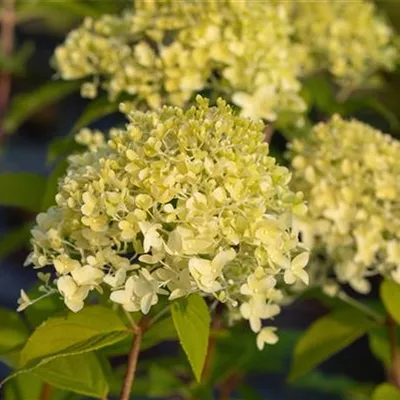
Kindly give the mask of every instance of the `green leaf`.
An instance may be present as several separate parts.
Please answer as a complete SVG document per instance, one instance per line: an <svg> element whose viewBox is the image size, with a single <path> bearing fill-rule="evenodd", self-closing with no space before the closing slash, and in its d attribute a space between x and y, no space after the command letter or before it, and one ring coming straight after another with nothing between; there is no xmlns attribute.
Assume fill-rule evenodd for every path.
<svg viewBox="0 0 400 400"><path fill-rule="evenodd" d="M110 102L108 98L106 96L100 97L90 102L74 125L72 129L72 133L73 133L87 126L103 117L116 112L119 110L119 102Z"/></svg>
<svg viewBox="0 0 400 400"><path fill-rule="evenodd" d="M295 387L299 388L310 389L321 393L328 394L332 394L345 395L349 391L355 387L359 386L359 384L348 377L344 375L338 375L324 374L318 371L313 372L308 374L300 379L295 383Z"/></svg>
<svg viewBox="0 0 400 400"><path fill-rule="evenodd" d="M331 114L337 111L337 103L334 95L333 88L329 81L328 77L320 74L309 78L305 80L303 84L302 93L308 104L312 105L321 111L326 113Z"/></svg>
<svg viewBox="0 0 400 400"><path fill-rule="evenodd" d="M201 379L201 375L207 352L210 327L210 314L206 303L202 297L193 294L188 297L173 302L171 306L171 310L173 321L179 337L182 346L188 358L196 378L199 382Z"/></svg>
<svg viewBox="0 0 400 400"><path fill-rule="evenodd" d="M77 143L72 135L67 135L69 136L53 139L48 148L47 159L47 163L52 163L60 157L78 150L84 149L84 147Z"/></svg>
<svg viewBox="0 0 400 400"><path fill-rule="evenodd" d="M19 1L17 8L18 15L29 19L34 17L36 18L41 15L47 16L46 10L48 12L59 9L58 10L60 14L71 18L71 16L80 17L92 16L93 17L99 17L102 15L96 6L93 1L89 2L76 0L58 0L55 4L46 0L31 0L29 1Z"/></svg>
<svg viewBox="0 0 400 400"><path fill-rule="evenodd" d="M148 383L148 387L147 396L152 397L167 398L172 396L183 388L182 382L174 375L171 369L163 368L157 365L152 365L149 370Z"/></svg>
<svg viewBox="0 0 400 400"><path fill-rule="evenodd" d="M101 364L95 353L87 353L54 359L48 363L37 368L32 373L53 386L87 396L99 398L105 398L109 389L106 377Z"/></svg>
<svg viewBox="0 0 400 400"><path fill-rule="evenodd" d="M369 343L371 351L375 356L379 360L387 367L389 367L392 361L391 358L391 352L387 328L381 327L371 331L369 334ZM398 344L400 341L400 332L398 329L397 334ZM400 352L400 346L398 346L399 350Z"/></svg>
<svg viewBox="0 0 400 400"><path fill-rule="evenodd" d="M55 294L56 295L45 297L39 301L34 303L24 310L24 314L30 326L36 328L41 324L47 319L61 313L61 312L65 313L65 305L61 298ZM41 283L27 293L30 298L38 298L42 293L38 289Z"/></svg>
<svg viewBox="0 0 400 400"><path fill-rule="evenodd" d="M267 399L255 390L252 386L248 385L242 385L238 388L237 393L241 396L240 399L247 400L267 400Z"/></svg>
<svg viewBox="0 0 400 400"><path fill-rule="evenodd" d="M33 53L35 49L35 46L33 42L26 42L11 55L5 54L0 52L0 70L5 71L14 75L21 75L25 73L25 65L26 63Z"/></svg>
<svg viewBox="0 0 400 400"><path fill-rule="evenodd" d="M27 327L21 318L21 315L15 311L7 310L9 309L0 308L0 355L2 356L20 347L25 343L29 336L29 332Z"/></svg>
<svg viewBox="0 0 400 400"><path fill-rule="evenodd" d="M400 285L390 280L386 280L381 284L380 291L380 295L385 307L389 313L395 320L398 323L400 323Z"/></svg>
<svg viewBox="0 0 400 400"><path fill-rule="evenodd" d="M19 376L14 380L7 383L4 388L4 400L20 400L35 399L39 399L42 391L43 383L40 379L35 376L31 374L26 374Z"/></svg>
<svg viewBox="0 0 400 400"><path fill-rule="evenodd" d="M207 384L219 385L235 373L240 372L245 374L258 373L285 373L293 352L294 345L300 334L296 331L280 329L278 343L272 346L266 346L261 352L257 347L254 333L249 329L248 324L238 324L222 334L216 337L216 344L211 373Z"/></svg>
<svg viewBox="0 0 400 400"><path fill-rule="evenodd" d="M9 232L4 233L0 240L0 260L8 256L8 255L21 248L28 243L30 236L30 231L32 227L32 223L27 223Z"/></svg>
<svg viewBox="0 0 400 400"><path fill-rule="evenodd" d="M40 399L43 389L44 382L39 379L38 377L31 373L27 373L16 377L16 378L6 384L4 388L4 400L29 400L33 399L35 400ZM76 395L70 392L66 392L58 389L52 388L51 393L51 400L81 400L81 397L77 398Z"/></svg>
<svg viewBox="0 0 400 400"><path fill-rule="evenodd" d="M400 391L396 388L390 384L386 383L379 385L375 391L374 392L372 398L372 400L400 400Z"/></svg>
<svg viewBox="0 0 400 400"><path fill-rule="evenodd" d="M11 206L23 208L29 211L38 212L41 210L41 203L44 192L45 192L46 182L45 178L36 174L30 173L5 173L0 175L0 205L7 206Z"/></svg>
<svg viewBox="0 0 400 400"><path fill-rule="evenodd" d="M152 347L160 343L167 341L173 341L178 339L177 334L172 318L168 317L155 323L145 334L143 338L141 349L147 349Z"/></svg>
<svg viewBox="0 0 400 400"><path fill-rule="evenodd" d="M30 92L17 95L12 101L8 111L6 114L3 122L4 130L9 133L15 132L19 126L36 112L47 105L56 102L70 94L78 90L80 86L80 82L51 81Z"/></svg>
<svg viewBox="0 0 400 400"><path fill-rule="evenodd" d="M70 134L65 137L54 139L49 146L47 160L50 164L53 162L59 157L72 152L85 149L85 147L77 143L74 138L74 133L107 115L117 112L119 107L119 102L110 102L107 97L100 97L95 100L90 102L74 125Z"/></svg>
<svg viewBox="0 0 400 400"><path fill-rule="evenodd" d="M321 363L346 347L364 334L376 325L376 323L367 318L363 313L354 309L343 309L332 313L321 318L312 324L310 328L305 332L296 345L294 353L294 357L290 374L289 379L294 380L306 374Z"/></svg>
<svg viewBox="0 0 400 400"><path fill-rule="evenodd" d="M55 167L47 181L45 192L42 201L42 210L46 210L50 207L56 204L55 199L56 195L58 191L58 182L61 177L65 174L67 169L68 163L66 160L63 160Z"/></svg>
<svg viewBox="0 0 400 400"><path fill-rule="evenodd" d="M69 313L64 317L55 317L48 320L36 329L28 340L21 352L20 367L26 369L31 369L44 364L53 359L93 351L117 342L123 339L129 334L128 330L114 311L109 308L98 306L88 306L78 313Z"/></svg>

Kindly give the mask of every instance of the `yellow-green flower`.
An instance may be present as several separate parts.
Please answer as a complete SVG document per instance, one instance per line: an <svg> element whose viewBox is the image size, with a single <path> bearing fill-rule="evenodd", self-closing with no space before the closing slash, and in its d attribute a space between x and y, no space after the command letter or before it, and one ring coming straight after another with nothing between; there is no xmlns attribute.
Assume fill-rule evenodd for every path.
<svg viewBox="0 0 400 400"><path fill-rule="evenodd" d="M287 0L277 0L277 2L287 10L294 24L294 38L300 46L300 54L303 54L303 62L306 73L326 69L334 76L341 85L356 87L363 84L380 70L390 70L394 68L399 56L394 31L378 12L374 3L367 0L347 1L327 0L309 1Z"/></svg>
<svg viewBox="0 0 400 400"><path fill-rule="evenodd" d="M303 191L308 201L309 211L307 216L296 221L297 228L301 233L303 242L312 247L314 256L310 264L311 275L315 275L313 283L327 284L326 280L333 270L339 282L348 283L357 291L364 293L369 291L369 277L379 274L389 277L400 283L400 142L365 124L355 120L347 121L336 115L331 121L315 126L308 140L296 140L291 144L292 164L294 171L293 185L295 189Z"/></svg>
<svg viewBox="0 0 400 400"><path fill-rule="evenodd" d="M299 67L297 45L291 43L291 24L286 15L284 8L268 1L232 0L177 1L173 0L157 1L135 1L135 9L126 11L123 15L117 16L106 15L97 20L88 19L79 27L69 34L64 44L57 48L55 55L58 70L63 79L92 79L82 85L82 96L90 98L96 97L99 85L107 91L111 99L116 99L122 94L130 96L138 103L154 109L165 103L183 107L193 101L197 93L210 93L213 98L221 96L243 108L245 116L273 121L283 112L301 114L306 107L299 95L300 85L298 81Z"/></svg>
<svg viewBox="0 0 400 400"><path fill-rule="evenodd" d="M277 315L283 287L308 279L304 267L308 258L307 249L299 243L296 232L292 228L293 210L302 210L302 195L293 193L288 186L290 175L287 169L277 165L274 158L268 156L268 145L262 142L263 124L235 115L227 104L220 99L215 107L209 107L208 100L198 97L196 105L186 111L173 107L165 107L153 112L132 111L127 115L130 121L124 129L111 131L109 141L82 154L70 156L67 174L59 183L56 206L38 216L32 239L33 251L28 260L37 268L53 264L58 290L71 310L77 311L84 306L84 300L92 290L108 290L111 301L122 305L126 310L147 313L162 295L174 299L197 292L205 296L212 296L228 305L230 309L240 310L242 317L249 320L255 333L261 331L261 320ZM275 341L274 336L264 330L258 345Z"/></svg>

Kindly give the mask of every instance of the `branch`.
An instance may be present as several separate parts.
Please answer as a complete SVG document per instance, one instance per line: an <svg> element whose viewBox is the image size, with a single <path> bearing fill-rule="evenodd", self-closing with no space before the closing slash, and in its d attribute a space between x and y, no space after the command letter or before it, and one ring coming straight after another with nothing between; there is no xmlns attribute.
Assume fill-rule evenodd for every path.
<svg viewBox="0 0 400 400"><path fill-rule="evenodd" d="M3 9L1 15L1 35L0 39L1 43L1 52L6 56L11 55L13 51L14 47L15 16L14 10L15 0L3 0ZM2 121L3 117L8 105L11 89L11 74L5 70L0 73L0 120ZM2 140L4 133L1 121L0 130L0 141Z"/></svg>
<svg viewBox="0 0 400 400"><path fill-rule="evenodd" d="M344 292L340 291L337 295L337 298L341 300L349 305L362 312L374 320L379 324L385 325L385 318L377 312L373 310L373 309L358 301Z"/></svg>
<svg viewBox="0 0 400 400"><path fill-rule="evenodd" d="M42 390L40 396L40 400L51 400L52 388L48 383L44 383L42 387Z"/></svg>
<svg viewBox="0 0 400 400"><path fill-rule="evenodd" d="M264 135L264 140L265 142L270 144L272 139L272 137L274 133L274 125L271 123L268 124L270 125L266 125L263 131Z"/></svg>
<svg viewBox="0 0 400 400"><path fill-rule="evenodd" d="M390 346L391 356L390 377L393 384L400 390L400 362L399 358L397 338L396 329L396 323L390 315L387 319L388 333Z"/></svg>
<svg viewBox="0 0 400 400"><path fill-rule="evenodd" d="M225 382L221 385L220 389L219 400L229 400L231 396L231 395L235 390L239 383L241 382L242 378L242 374L239 372L235 372L227 378Z"/></svg>
<svg viewBox="0 0 400 400"><path fill-rule="evenodd" d="M203 368L201 377L201 381L205 381L209 376L211 372L216 344L216 338L213 331L219 331L222 327L222 318L220 314L216 313L211 325L211 330L208 343L208 347L206 357Z"/></svg>
<svg viewBox="0 0 400 400"><path fill-rule="evenodd" d="M129 354L128 361L127 370L122 389L121 393L120 400L129 400L136 372L138 360L142 339L142 337L146 327L145 319L142 320L135 330L135 334L133 338L132 345Z"/></svg>

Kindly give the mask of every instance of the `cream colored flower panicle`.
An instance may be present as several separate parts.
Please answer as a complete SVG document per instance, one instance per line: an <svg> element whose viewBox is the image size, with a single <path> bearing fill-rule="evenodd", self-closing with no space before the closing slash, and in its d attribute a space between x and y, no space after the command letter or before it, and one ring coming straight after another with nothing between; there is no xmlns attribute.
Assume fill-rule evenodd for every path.
<svg viewBox="0 0 400 400"><path fill-rule="evenodd" d="M357 291L364 293L369 291L369 277L379 274L392 278L400 284L400 142L363 123L354 120L346 121L335 115L330 122L316 125L307 141L296 140L291 144L292 164L294 171L293 185L298 190L302 190L308 200L309 211L308 218L298 219L298 228L301 232L304 243L313 248L315 256L311 262L312 270L321 278L329 276L333 270L339 282L348 283Z"/></svg>
<svg viewBox="0 0 400 400"><path fill-rule="evenodd" d="M217 107L209 107L208 101L198 96L197 105L186 111L173 107L165 107L153 112L128 111L129 124L124 129L111 131L109 142L83 154L70 156L67 174L60 182L55 206L37 217L37 225L32 232L33 251L28 260L37 268L53 265L58 290L71 310L79 312L91 290L109 291L111 301L122 305L128 312L139 311L146 314L162 295L172 300L194 293L212 297L239 311L249 322L253 331L262 333L258 341L259 347L277 340L272 328L262 330L261 321L278 315L282 291L299 280L307 283L308 277L304 270L308 260L308 251L299 241L292 228L292 214L305 212L302 195L293 193L288 187L290 175L287 169L277 165L274 158L268 156L268 145L262 142L263 123L234 115L230 108L220 99Z"/></svg>
<svg viewBox="0 0 400 400"><path fill-rule="evenodd" d="M212 97L222 96L241 108L245 116L273 121L283 112L297 114L304 111L305 105L299 95L300 85L297 79L299 65L296 48L290 41L291 27L284 8L265 1L231 0L177 1L173 0L143 1L135 1L135 10L126 12L120 16L107 15L97 20L87 19L84 24L69 34L64 44L57 48L55 55L58 70L63 79L91 79L82 85L82 96L91 98L96 97L98 86L104 88L113 100L121 95L130 96L137 102L151 108L156 108L163 104L170 104L183 107L192 101L197 93L211 93Z"/></svg>
<svg viewBox="0 0 400 400"><path fill-rule="evenodd" d="M363 83L380 69L387 70L393 69L399 57L398 48L395 44L395 34L386 21L379 15L375 5L372 1L364 0L349 1L327 0L309 1L287 0L277 0L278 4L285 7L294 22L295 33L294 37L309 55L304 59L306 71L311 72L322 69L328 69L340 84L346 85L357 86Z"/></svg>

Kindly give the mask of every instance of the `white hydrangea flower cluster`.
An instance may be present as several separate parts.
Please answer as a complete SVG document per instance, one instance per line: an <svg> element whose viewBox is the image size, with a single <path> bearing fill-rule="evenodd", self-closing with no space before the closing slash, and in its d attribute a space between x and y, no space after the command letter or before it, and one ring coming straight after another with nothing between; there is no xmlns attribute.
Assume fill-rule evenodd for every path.
<svg viewBox="0 0 400 400"><path fill-rule="evenodd" d="M299 95L300 85L297 78L299 74L297 58L297 46L292 45L290 39L291 27L284 8L266 1L232 0L179 1L171 0L137 0L135 4L135 11L128 11L120 16L106 15L97 20L86 19L82 26L71 32L62 46L58 47L55 53L57 67L62 78L68 80L72 79L91 78L91 82L85 82L82 87L83 96L91 98L96 97L99 85L107 90L111 100L123 95L134 96L135 101L155 109L164 103L184 107L199 93L210 93L213 98L221 96L240 107L244 115L256 119L262 118L268 121L275 121L281 113L293 113L297 116L305 110L305 104Z"/></svg>
<svg viewBox="0 0 400 400"><path fill-rule="evenodd" d="M343 86L350 85L356 87L364 83L379 70L390 70L394 68L399 57L395 34L387 22L379 15L375 5L372 1L365 0L349 1L325 0L312 1L278 0L278 4L284 6L294 22L295 38L304 49L308 55L303 61L308 72L323 69L327 69Z"/></svg>
<svg viewBox="0 0 400 400"><path fill-rule="evenodd" d="M32 231L33 250L27 261L37 268L54 265L57 287L67 306L76 312L83 308L85 299L93 289L109 291L111 300L130 312L140 311L145 314L158 302L159 296L167 296L171 300L195 293L213 297L241 313L241 317L249 320L252 331L260 333L258 344L261 349L265 342L272 343L276 340L273 327L262 328L262 320L274 317L280 310L279 303L286 287L300 280L307 283L308 277L304 269L308 260L308 251L299 241L292 229L292 215L307 212L300 193L294 194L289 188L290 172L285 168L277 165L274 158L268 156L268 145L262 142L263 123L234 115L230 107L219 99L216 107L209 107L208 101L198 96L197 105L185 111L176 107L164 107L158 111L144 113L126 109L130 122L125 129L112 129L108 143L82 154L70 156L67 174L60 182L55 206L37 217L37 225Z"/></svg>
<svg viewBox="0 0 400 400"><path fill-rule="evenodd" d="M298 228L301 232L303 242L312 249L314 257L310 263L311 271L315 271L321 284L327 284L327 288L333 288L329 279L333 272L340 283L349 283L357 292L366 293L370 290L369 277L379 274L390 277L400 284L400 142L368 125L355 120L347 121L335 115L329 122L318 124L313 130L308 140L296 140L291 144L292 164L294 171L293 185L297 189L303 191L309 203L309 212L307 217L298 220Z"/></svg>

